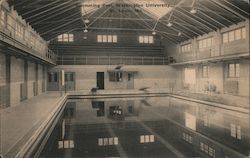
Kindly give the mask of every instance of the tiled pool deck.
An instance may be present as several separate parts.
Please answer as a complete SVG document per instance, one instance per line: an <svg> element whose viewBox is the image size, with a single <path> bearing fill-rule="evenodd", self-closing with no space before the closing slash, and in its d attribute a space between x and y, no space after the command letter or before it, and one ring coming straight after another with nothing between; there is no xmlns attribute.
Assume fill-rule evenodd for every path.
<svg viewBox="0 0 250 158"><path fill-rule="evenodd" d="M68 96L73 96L73 95L89 97L93 94L89 91L79 91L77 92L70 92L66 94L61 95L61 92L49 92L30 99L23 102L16 106L0 110L0 125L1 129L0 134L0 143L1 141L0 152L2 157L23 157L23 153L36 139L46 125L53 117L53 116L65 101ZM164 90L139 91L137 90L101 90L94 94L95 97L109 95L129 95L131 96L140 95L168 94L168 91ZM187 97L183 97L176 95L170 95L177 98L193 101L206 104L240 112L249 113L249 108L243 108L239 107L227 106L226 105L193 99Z"/></svg>

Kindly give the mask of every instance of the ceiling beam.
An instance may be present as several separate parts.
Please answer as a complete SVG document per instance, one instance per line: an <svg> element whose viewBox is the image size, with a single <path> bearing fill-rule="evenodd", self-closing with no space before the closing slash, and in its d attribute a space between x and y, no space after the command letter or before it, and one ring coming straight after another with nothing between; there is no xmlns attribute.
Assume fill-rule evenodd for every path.
<svg viewBox="0 0 250 158"><path fill-rule="evenodd" d="M236 17L240 18L242 20L246 20L247 18L237 12L233 10L227 6L219 2L214 0L210 0L210 2L212 2L218 6L219 6L225 10L229 10L228 11L232 13L230 14L236 15Z"/></svg>
<svg viewBox="0 0 250 158"><path fill-rule="evenodd" d="M51 7L40 12L34 14L26 18L26 20L33 19L33 18L41 15L41 14L45 15L49 14L49 11L54 10L61 7L62 6L66 5L67 4L71 4L69 3L73 2L73 0L69 0L69 1L62 3L60 3L60 4L53 7Z"/></svg>
<svg viewBox="0 0 250 158"><path fill-rule="evenodd" d="M204 7L207 12L210 12L219 17L225 20L231 24L236 24L235 21L233 21L223 16L218 12L216 12L213 10L212 10L204 5L200 3L198 4L202 7L203 11L205 9L203 9Z"/></svg>
<svg viewBox="0 0 250 158"><path fill-rule="evenodd" d="M192 21L197 24L198 24L204 28L205 29L206 27L206 30L210 31L208 32L215 31L217 28L213 26L211 28L211 25L209 23L205 22L205 24L201 22L196 19L191 17L189 13L186 13L188 12L184 10L185 13L182 12L178 10L175 10L175 12L177 12L183 16L181 17L186 17L191 21ZM198 30L200 30L205 33L205 32L200 29ZM202 21L204 22L203 18ZM199 16L198 18L200 19Z"/></svg>
<svg viewBox="0 0 250 158"><path fill-rule="evenodd" d="M74 11L75 8L76 10L78 6L74 4L70 5L68 7L68 5L63 7L60 9L54 11L42 16L40 16L37 18L33 20L31 20L32 25L44 24L45 20L46 22L49 21L51 19L55 18L56 17L64 17L64 15L63 14L68 12L70 11ZM54 23L54 20L53 21Z"/></svg>
<svg viewBox="0 0 250 158"><path fill-rule="evenodd" d="M40 8L33 9L22 14L20 15L26 19L25 16L28 16L30 14L43 9L47 7L57 3L61 1L62 0L56 0L51 3L49 3L43 6L44 7L38 7Z"/></svg>

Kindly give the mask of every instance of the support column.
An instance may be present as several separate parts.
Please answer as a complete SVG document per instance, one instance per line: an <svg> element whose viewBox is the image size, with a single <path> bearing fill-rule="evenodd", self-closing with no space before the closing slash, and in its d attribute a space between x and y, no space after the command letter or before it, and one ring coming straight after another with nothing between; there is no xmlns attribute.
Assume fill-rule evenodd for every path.
<svg viewBox="0 0 250 158"><path fill-rule="evenodd" d="M6 75L6 82L5 97L4 95L5 99L5 106L8 107L10 106L10 91L11 75L11 59L10 55L6 55L5 58L6 56L6 73L5 71Z"/></svg>

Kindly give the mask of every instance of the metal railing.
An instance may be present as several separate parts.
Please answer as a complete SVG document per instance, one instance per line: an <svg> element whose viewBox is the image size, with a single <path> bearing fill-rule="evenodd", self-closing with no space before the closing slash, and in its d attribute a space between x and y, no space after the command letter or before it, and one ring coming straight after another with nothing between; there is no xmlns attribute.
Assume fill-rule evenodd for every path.
<svg viewBox="0 0 250 158"><path fill-rule="evenodd" d="M58 56L57 63L59 65L121 65L119 64L126 65L167 65L170 61L171 63L171 58L165 57L154 57L134 56L130 56L132 57L126 56L60 56L59 58Z"/></svg>

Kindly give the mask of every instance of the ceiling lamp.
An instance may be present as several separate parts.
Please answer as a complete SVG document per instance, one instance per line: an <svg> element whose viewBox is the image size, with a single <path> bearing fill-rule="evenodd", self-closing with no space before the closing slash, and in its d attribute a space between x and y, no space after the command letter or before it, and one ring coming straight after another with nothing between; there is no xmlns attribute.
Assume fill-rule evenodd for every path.
<svg viewBox="0 0 250 158"><path fill-rule="evenodd" d="M190 11L191 14L196 14L197 12L197 3L199 3L195 0L193 0L192 7L192 9Z"/></svg>
<svg viewBox="0 0 250 158"><path fill-rule="evenodd" d="M192 8L190 11L190 13L195 14L197 13L197 9L196 8Z"/></svg>
<svg viewBox="0 0 250 158"><path fill-rule="evenodd" d="M154 31L153 30L152 35L156 35L156 32Z"/></svg>
<svg viewBox="0 0 250 158"><path fill-rule="evenodd" d="M168 27L171 27L173 24L169 22L167 24Z"/></svg>
<svg viewBox="0 0 250 158"><path fill-rule="evenodd" d="M83 39L86 40L87 38L87 36L84 36Z"/></svg>
<svg viewBox="0 0 250 158"><path fill-rule="evenodd" d="M181 36L183 34L180 32L178 32L178 36Z"/></svg>
<svg viewBox="0 0 250 158"><path fill-rule="evenodd" d="M85 27L84 32L85 33L89 32L88 31Z"/></svg>
<svg viewBox="0 0 250 158"><path fill-rule="evenodd" d="M87 24L91 21L89 19L85 19L84 22L85 23Z"/></svg>

